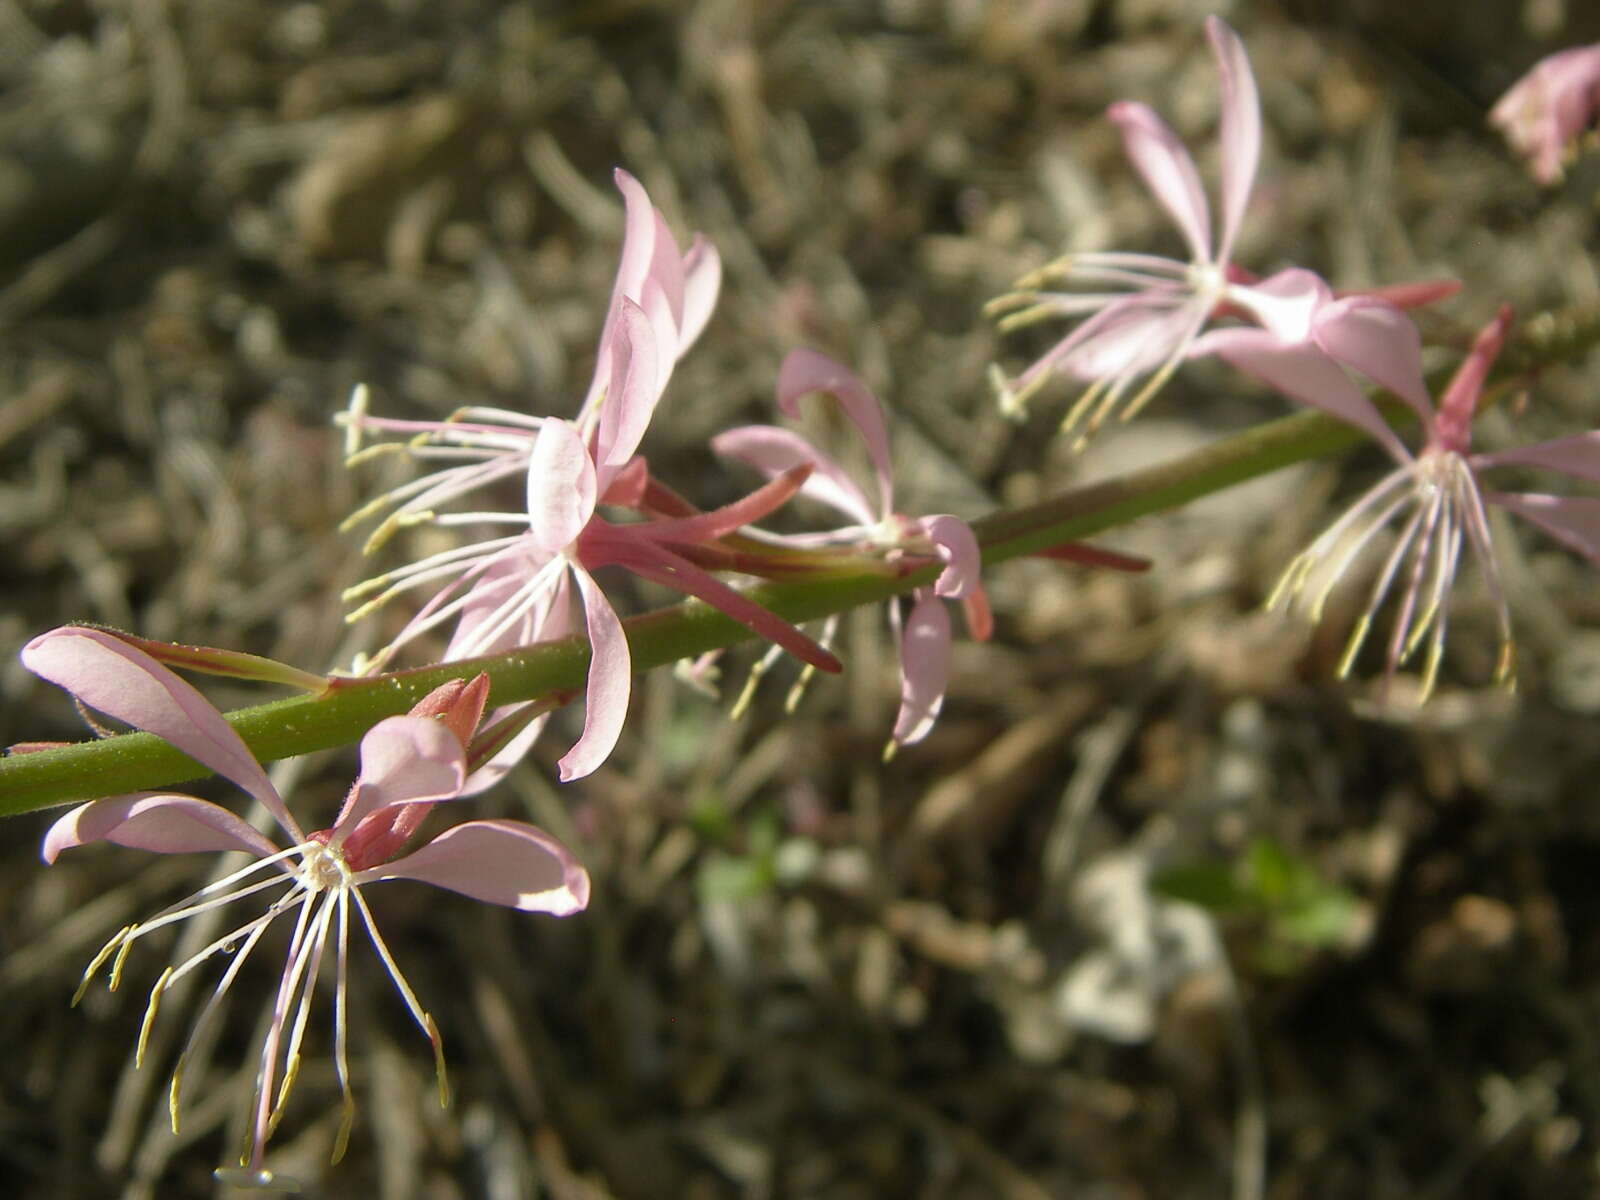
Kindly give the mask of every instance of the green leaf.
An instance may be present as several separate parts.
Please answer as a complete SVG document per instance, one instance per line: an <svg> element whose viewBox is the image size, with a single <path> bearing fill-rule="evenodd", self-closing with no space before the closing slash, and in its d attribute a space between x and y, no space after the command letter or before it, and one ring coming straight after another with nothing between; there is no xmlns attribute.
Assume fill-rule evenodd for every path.
<svg viewBox="0 0 1600 1200"><path fill-rule="evenodd" d="M1230 866L1215 862L1180 865L1157 873L1151 882L1153 890L1166 898L1194 904L1209 911L1220 913L1241 911L1257 906L1254 892L1240 886Z"/></svg>

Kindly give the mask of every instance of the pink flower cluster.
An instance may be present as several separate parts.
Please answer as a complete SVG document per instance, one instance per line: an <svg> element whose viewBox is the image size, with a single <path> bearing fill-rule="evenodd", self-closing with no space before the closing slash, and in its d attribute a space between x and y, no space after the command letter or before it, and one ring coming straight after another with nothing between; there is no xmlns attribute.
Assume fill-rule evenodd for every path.
<svg viewBox="0 0 1600 1200"><path fill-rule="evenodd" d="M900 658L900 702L887 749L920 741L938 720L951 674L952 601L976 639L991 632L978 537L957 515L909 515L897 505L886 414L876 395L848 368L809 348L792 351L777 372L776 408L791 419L811 394L830 395L866 451L867 483L790 428L752 424L717 434L710 450L765 480L738 500L704 512L657 478L640 450L679 361L707 326L721 285L720 257L700 234L683 249L642 186L619 169L625 217L620 260L589 384L572 417L470 406L439 422L374 417L360 388L344 415L350 463L399 453L429 468L351 515L352 526L377 518L368 552L410 527L475 528L483 535L374 576L347 591L355 621L404 596L421 599L383 648L357 665L366 674L431 641L437 662L460 662L573 637L588 647L583 732L558 761L563 782L594 773L616 748L627 717L634 661L622 615L595 573L613 567L713 607L771 645L763 665L785 651L812 669L839 672L830 619L816 637L757 602L750 581L857 575L904 581L911 594L887 604ZM1197 165L1172 130L1147 106L1121 101L1109 110L1131 161L1188 246L1186 260L1123 252L1077 253L1034 273L994 304L1005 328L1062 316L1076 326L1016 378L997 373L1002 406L1015 413L1057 373L1085 385L1063 422L1080 444L1111 416L1133 417L1187 359L1212 354L1371 436L1396 465L1288 567L1271 602L1301 603L1318 619L1335 585L1394 528L1340 667L1348 672L1388 602L1396 609L1387 638L1385 680L1421 652L1424 696L1440 674L1452 587L1468 547L1487 582L1500 632L1499 678L1513 677L1511 624L1488 512L1497 505L1600 563L1600 499L1486 490L1483 472L1521 466L1600 483L1600 431L1489 453L1472 450L1472 422L1512 321L1507 307L1485 326L1436 404L1423 380L1421 336L1404 310L1454 293L1455 283L1419 283L1342 295L1314 273L1293 267L1259 279L1232 261L1259 163L1263 128L1255 79L1239 37L1216 16L1205 26L1221 79L1221 215L1215 223ZM353 911L409 1014L433 1044L445 1095L440 1035L378 931L362 889L407 879L522 911L568 916L587 905L590 879L571 852L535 826L498 819L465 820L415 845L424 818L492 785L526 753L563 697L490 705L488 674L445 685L361 738L359 771L331 825L307 834L225 717L133 638L69 625L30 641L22 662L90 708L155 735L252 796L286 837L281 847L227 807L179 793L145 792L101 798L68 811L45 835L44 860L94 841L162 853L244 851L253 861L111 939L85 973L85 985L108 960L114 989L132 946L150 932L257 897L266 907L161 974L150 994L139 1056L166 989L220 955L231 954L188 1039L198 1040L270 926L293 914L255 1075L250 1147L227 1181L271 1185L264 1151L296 1080L319 971L332 948L334 1061L345 1107L335 1155L343 1152L354 1109L347 1050L347 948ZM1547 182L1600 106L1600 46L1549 58L1502 100L1492 116ZM841 523L820 530L775 532L770 519L797 495L822 503ZM1349 371L1383 388L1423 432L1413 451ZM1070 545L1048 556L1123 568L1147 565ZM171 1110L176 1125L186 1047L173 1074Z"/></svg>
<svg viewBox="0 0 1600 1200"><path fill-rule="evenodd" d="M1216 354L1296 401L1322 410L1368 433L1399 465L1291 563L1268 604L1299 600L1318 621L1333 589L1393 522L1401 522L1341 661L1340 674L1348 674L1384 602L1398 588L1397 609L1385 656L1385 682L1425 645L1421 692L1424 700L1436 682L1445 642L1447 600L1468 544L1487 582L1502 636L1496 678L1510 684L1515 661L1510 622L1485 504L1513 511L1592 560L1600 561L1600 499L1484 491L1480 471L1517 464L1600 481L1600 433L1586 433L1521 449L1471 454L1470 428L1487 375L1511 324L1507 308L1483 331L1435 409L1422 378L1420 334L1404 310L1454 295L1455 282L1415 283L1341 295L1313 272L1292 267L1260 280L1230 258L1257 172L1262 123L1255 81L1241 42L1215 15L1205 25L1221 78L1221 224L1213 249L1211 216L1195 162L1170 128L1146 106L1122 101L1109 109L1130 159L1190 247L1188 262L1137 253L1106 252L1071 255L1034 273L991 306L1007 329L1059 316L1081 319L1066 336L1014 380L994 371L1002 408L1014 414L1056 373L1088 385L1063 420L1080 448L1109 415L1134 416L1185 360ZM1491 116L1547 183L1556 177L1571 143L1600 112L1600 47L1585 47L1548 58L1501 100ZM1422 424L1423 447L1412 453L1346 370L1356 370L1409 407ZM1075 290L1039 291L1051 279Z"/></svg>

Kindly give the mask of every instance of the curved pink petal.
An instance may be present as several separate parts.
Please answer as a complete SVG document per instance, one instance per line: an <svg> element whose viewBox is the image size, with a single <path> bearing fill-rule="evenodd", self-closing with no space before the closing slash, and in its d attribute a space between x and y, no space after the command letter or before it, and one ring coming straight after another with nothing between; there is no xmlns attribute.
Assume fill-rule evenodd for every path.
<svg viewBox="0 0 1600 1200"><path fill-rule="evenodd" d="M744 426L724 431L712 437L711 448L717 456L743 462L770 478L775 478L801 465L809 464L813 469L799 493L831 507L857 523L870 526L880 519L865 494L839 463L817 449L799 434L773 426Z"/></svg>
<svg viewBox="0 0 1600 1200"><path fill-rule="evenodd" d="M895 742L904 745L918 742L930 731L941 710L950 672L951 619L943 601L924 591L920 593L904 626L901 649L902 669L902 687L901 704L892 736Z"/></svg>
<svg viewBox="0 0 1600 1200"><path fill-rule="evenodd" d="M1600 499L1527 493L1516 494L1490 493L1485 495L1485 500L1505 508L1538 526L1554 539L1595 562L1600 563Z"/></svg>
<svg viewBox="0 0 1600 1200"><path fill-rule="evenodd" d="M1368 433L1399 463L1409 463L1413 458L1368 398L1332 359L1315 347L1284 345L1265 330L1240 328L1214 331L1199 339L1192 348L1192 354L1214 353L1294 400L1315 407Z"/></svg>
<svg viewBox="0 0 1600 1200"><path fill-rule="evenodd" d="M683 258L684 279L683 309L676 354L680 357L698 340L714 309L721 285L722 267L720 256L713 245L697 232Z"/></svg>
<svg viewBox="0 0 1600 1200"><path fill-rule="evenodd" d="M85 705L156 736L238 786L262 803L297 842L303 836L263 769L219 711L196 690L144 652L103 631L67 625L38 636L24 648L20 656L27 669L67 690Z"/></svg>
<svg viewBox="0 0 1600 1200"><path fill-rule="evenodd" d="M465 779L465 751L455 733L435 719L413 716L394 716L376 723L363 737L360 744L361 768L354 786L333 827L336 838L349 834L367 816L378 810L402 804L438 801L455 798L462 790Z"/></svg>
<svg viewBox="0 0 1600 1200"><path fill-rule="evenodd" d="M527 501L531 540L535 548L549 554L559 553L574 541L594 514L598 490L594 464L579 432L570 422L549 418L541 425L530 456L527 485Z"/></svg>
<svg viewBox="0 0 1600 1200"><path fill-rule="evenodd" d="M588 775L598 768L614 749L626 718L631 689L631 656L622 624L603 593L588 572L574 565L572 572L581 593L591 654L587 677L584 731L578 741L558 763L560 778L564 783Z"/></svg>
<svg viewBox="0 0 1600 1200"><path fill-rule="evenodd" d="M614 169L613 178L624 199L624 233L612 299L613 308L621 297L637 298L654 261L659 226L656 211L643 185L624 168Z"/></svg>
<svg viewBox="0 0 1600 1200"><path fill-rule="evenodd" d="M599 487L602 492L634 456L659 400L671 362L669 346L659 342L650 316L630 299L625 298L618 303L616 335L613 343L611 380L601 405L593 459L600 473Z"/></svg>
<svg viewBox="0 0 1600 1200"><path fill-rule="evenodd" d="M1227 295L1230 303L1245 310L1276 337L1287 343L1300 343L1311 339L1317 317L1333 299L1332 288L1314 272L1300 268L1288 268L1258 282L1230 285Z"/></svg>
<svg viewBox="0 0 1600 1200"><path fill-rule="evenodd" d="M1317 314L1313 335L1318 345L1335 360L1350 366L1407 403L1417 413L1425 431L1430 427L1435 415L1422 372L1421 337L1413 321L1401 309L1380 300L1355 296L1331 302Z"/></svg>
<svg viewBox="0 0 1600 1200"><path fill-rule="evenodd" d="M654 258L657 223L655 210L644 188L631 174L619 167L614 170L614 180L624 199L624 231L618 267L599 342L595 373L577 420L587 427L609 387L612 370L612 350L615 339L620 302L626 297L637 303Z"/></svg>
<svg viewBox="0 0 1600 1200"><path fill-rule="evenodd" d="M838 401L846 416L861 434L879 482L881 517L892 511L892 471L887 430L882 407L866 384L849 369L820 353L806 348L798 348L788 353L780 367L776 388L776 398L779 409L792 418L798 417L798 398L813 392L827 392Z"/></svg>
<svg viewBox="0 0 1600 1200"><path fill-rule="evenodd" d="M1600 483L1600 431L1592 431L1523 447L1473 456L1470 463L1476 469L1507 465L1520 465L1554 470L1574 477Z"/></svg>
<svg viewBox="0 0 1600 1200"><path fill-rule="evenodd" d="M967 522L951 515L935 515L919 519L916 524L938 549L941 557L947 565L933 584L936 596L953 599L963 599L979 586L981 570L981 552L975 535Z"/></svg>
<svg viewBox="0 0 1600 1200"><path fill-rule="evenodd" d="M481 902L497 904L528 912L543 912L562 917L582 910L587 905L591 887L588 874L567 849L553 837L531 825L507 820L479 820L451 827L409 855L359 872L354 878L357 885L393 879L410 879L454 891Z"/></svg>
<svg viewBox="0 0 1600 1200"><path fill-rule="evenodd" d="M1244 46L1234 31L1220 18L1214 15L1207 18L1206 31L1218 63L1221 88L1221 119L1220 124L1222 226L1217 260L1226 262L1231 254L1236 234L1248 204L1259 162L1262 134L1258 91Z"/></svg>
<svg viewBox="0 0 1600 1200"><path fill-rule="evenodd" d="M1197 170L1190 154L1167 124L1148 106L1136 102L1122 101L1111 105L1107 114L1122 133L1126 153L1156 199L1170 215L1188 243L1193 261L1208 263L1212 262L1209 209Z"/></svg>
<svg viewBox="0 0 1600 1200"><path fill-rule="evenodd" d="M231 811L203 800L180 794L136 793L99 800L78 806L56 821L47 832L41 851L44 862L52 865L62 850L97 841L107 841L127 847L161 853L245 851L264 858L278 852L278 847Z"/></svg>
<svg viewBox="0 0 1600 1200"><path fill-rule="evenodd" d="M643 298L653 287L663 298L666 324L657 327L662 330L662 348L668 364L676 360L684 298L684 263L675 238L663 214L657 209L654 213L656 227L651 265L640 295L635 297L643 308L650 309Z"/></svg>

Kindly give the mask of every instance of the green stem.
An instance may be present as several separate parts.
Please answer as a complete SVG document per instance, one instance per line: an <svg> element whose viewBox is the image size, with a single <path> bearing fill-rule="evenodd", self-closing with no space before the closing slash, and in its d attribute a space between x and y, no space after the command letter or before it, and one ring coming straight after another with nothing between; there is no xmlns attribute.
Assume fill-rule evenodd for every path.
<svg viewBox="0 0 1600 1200"><path fill-rule="evenodd" d="M1318 413L1304 412L1225 438L1184 456L1119 478L1079 488L1024 508L994 514L973 523L987 566L1130 523L1299 462L1346 449L1363 439L1353 428ZM492 706L583 689L589 648L576 638L504 654L357 680L337 680L328 690L233 711L227 718L259 760L268 761L354 743L378 720L403 712L444 681L489 673ZM0 815L15 815L75 801L169 786L208 774L204 768L153 735L134 733L0 758ZM634 668L641 671L753 638L749 629L704 604L692 601L626 621ZM762 584L749 592L753 599L793 622L812 620L901 594L933 580L937 566L894 578L873 569L851 576ZM1586 309L1531 321L1522 339L1514 370L1571 357L1600 340L1600 309ZM1389 414L1398 422L1410 414L1402 405Z"/></svg>

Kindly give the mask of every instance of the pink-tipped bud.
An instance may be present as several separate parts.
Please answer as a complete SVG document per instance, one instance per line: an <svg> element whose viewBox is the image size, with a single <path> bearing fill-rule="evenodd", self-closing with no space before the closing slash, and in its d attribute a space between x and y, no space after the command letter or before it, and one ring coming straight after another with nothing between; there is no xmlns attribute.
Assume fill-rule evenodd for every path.
<svg viewBox="0 0 1600 1200"><path fill-rule="evenodd" d="M482 718L490 688L490 681L487 673L481 673L470 680L451 680L428 694L408 711L408 715L437 719L455 734L464 749L468 746Z"/></svg>
<svg viewBox="0 0 1600 1200"><path fill-rule="evenodd" d="M1513 310L1509 304L1503 304L1494 319L1480 331L1467 355L1440 400L1432 438L1433 448L1465 455L1470 448L1471 426L1488 373L1501 351L1513 318Z"/></svg>

